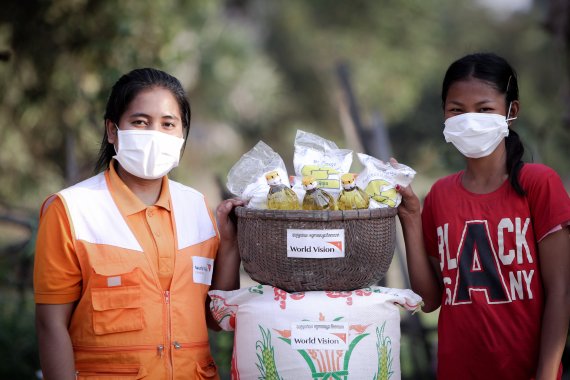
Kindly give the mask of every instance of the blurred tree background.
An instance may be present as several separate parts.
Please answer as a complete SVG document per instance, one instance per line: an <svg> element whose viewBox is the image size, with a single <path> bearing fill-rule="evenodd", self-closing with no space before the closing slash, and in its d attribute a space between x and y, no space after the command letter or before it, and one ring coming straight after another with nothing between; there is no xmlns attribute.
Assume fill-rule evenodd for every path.
<svg viewBox="0 0 570 380"><path fill-rule="evenodd" d="M33 331L33 299L31 295L31 268L37 211L46 196L91 175L102 137L104 105L111 87L120 75L136 67L156 67L178 76L188 92L193 112L190 140L179 168L172 173L174 178L205 193L213 208L221 198L227 172L243 153L261 139L278 151L292 171L293 141L297 129L311 131L356 151L362 148L350 132L346 101L336 74L339 63L350 69L351 81L365 125L379 117L387 128L394 157L418 170L417 191L424 195L435 177L460 169L463 159L443 141L440 87L444 72L453 60L474 51L494 51L511 62L519 74L522 111L515 125L527 147L527 161L542 162L556 169L570 186L569 36L570 6L566 0L356 0L348 1L304 0L3 0L0 6L0 340L0 378L31 379L39 368Z"/></svg>

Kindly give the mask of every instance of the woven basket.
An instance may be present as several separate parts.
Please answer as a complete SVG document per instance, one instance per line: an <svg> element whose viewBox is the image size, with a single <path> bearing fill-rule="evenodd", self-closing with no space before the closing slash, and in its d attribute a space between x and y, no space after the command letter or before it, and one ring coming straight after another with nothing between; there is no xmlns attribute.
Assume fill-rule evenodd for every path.
<svg viewBox="0 0 570 380"><path fill-rule="evenodd" d="M349 211L296 211L264 210L239 207L235 209L238 217L238 244L243 267L252 279L262 284L274 286L290 292L333 290L337 291L352 290L373 285L383 278L391 264L395 247L395 216L398 211L394 208L368 209ZM317 230L344 229L345 249L345 256L340 258L295 258L287 256L287 229L304 229Z"/></svg>

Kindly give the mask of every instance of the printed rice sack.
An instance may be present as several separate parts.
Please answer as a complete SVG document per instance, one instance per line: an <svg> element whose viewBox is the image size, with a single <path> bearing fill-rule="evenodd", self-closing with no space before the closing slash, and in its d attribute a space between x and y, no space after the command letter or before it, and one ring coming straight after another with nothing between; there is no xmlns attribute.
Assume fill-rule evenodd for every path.
<svg viewBox="0 0 570 380"><path fill-rule="evenodd" d="M227 331L235 330L232 364L232 380L265 379L301 380L306 379L324 380L329 379L359 380L366 379L400 379L400 306L411 311L419 310L422 299L410 290L393 289L381 287L373 287L350 291L320 291L289 293L265 284L233 291L210 291L212 313L222 328Z"/></svg>

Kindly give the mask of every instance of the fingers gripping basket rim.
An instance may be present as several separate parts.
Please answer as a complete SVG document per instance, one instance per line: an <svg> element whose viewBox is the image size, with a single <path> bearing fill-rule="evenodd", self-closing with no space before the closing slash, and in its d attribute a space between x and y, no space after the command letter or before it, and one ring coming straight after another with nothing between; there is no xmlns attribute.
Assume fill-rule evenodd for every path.
<svg viewBox="0 0 570 380"><path fill-rule="evenodd" d="M238 217L238 243L241 259L245 270L252 279L262 284L274 286L292 292L319 290L353 290L375 284L384 277L391 263L395 247L395 216L398 211L394 208L368 209L344 211L297 211L265 210L240 207L235 209ZM287 258L287 229L345 229L345 258Z"/></svg>

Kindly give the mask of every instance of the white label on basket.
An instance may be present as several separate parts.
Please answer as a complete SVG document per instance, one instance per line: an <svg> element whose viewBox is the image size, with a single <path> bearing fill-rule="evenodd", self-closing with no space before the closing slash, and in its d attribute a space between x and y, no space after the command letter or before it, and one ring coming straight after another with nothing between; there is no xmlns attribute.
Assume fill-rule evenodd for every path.
<svg viewBox="0 0 570 380"><path fill-rule="evenodd" d="M348 346L347 342L348 338L348 323L344 322L316 322L305 321L292 324L291 335L291 348L296 350L307 349L347 350Z"/></svg>
<svg viewBox="0 0 570 380"><path fill-rule="evenodd" d="M345 248L344 229L324 230L287 229L287 257L302 258L341 258L345 257Z"/></svg>

